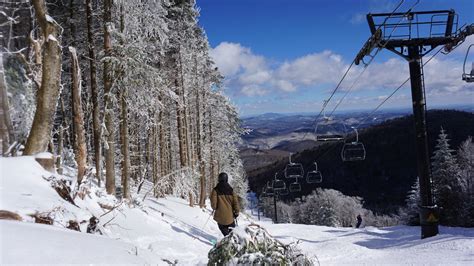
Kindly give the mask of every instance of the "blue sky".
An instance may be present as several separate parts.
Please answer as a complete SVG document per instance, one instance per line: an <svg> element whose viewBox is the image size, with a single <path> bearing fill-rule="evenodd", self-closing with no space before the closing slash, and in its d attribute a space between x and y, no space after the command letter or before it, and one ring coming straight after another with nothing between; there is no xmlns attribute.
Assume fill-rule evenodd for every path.
<svg viewBox="0 0 474 266"><path fill-rule="evenodd" d="M398 1L381 0L352 1L316 0L198 0L197 5L201 8L200 24L205 30L212 48L211 54L222 73L226 76L225 87L226 93L238 107L242 115L270 112L312 112L319 111L323 100L327 98L365 41L370 35L365 16L369 12L389 12L397 5ZM387 51L382 51L375 59L342 103L338 110L351 109L369 109L374 107L408 77L408 64L402 59ZM428 100L428 105L465 104L474 104L474 87L460 81L463 57L469 43L474 43L474 38L470 37L466 43L448 56L441 55L436 57L425 69ZM459 15L461 23L474 23L474 0L421 0L414 10L454 9ZM410 95L409 86L401 90L387 103L386 107L410 107ZM329 106L334 105L351 84L363 68L361 66L352 69L341 89ZM404 11L416 1L406 0L399 11Z"/></svg>

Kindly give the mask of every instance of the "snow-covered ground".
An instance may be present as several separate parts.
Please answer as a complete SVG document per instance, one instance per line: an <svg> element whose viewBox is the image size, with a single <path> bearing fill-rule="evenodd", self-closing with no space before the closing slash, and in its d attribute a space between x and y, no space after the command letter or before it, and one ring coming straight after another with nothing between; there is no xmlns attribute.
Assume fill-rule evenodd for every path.
<svg viewBox="0 0 474 266"><path fill-rule="evenodd" d="M45 171L30 157L0 158L0 210L10 210L23 216L24 222L0 220L0 264L119 264L155 264L163 265L176 262L180 265L195 265L207 263L207 253L212 247L215 240L221 238L220 232L210 216L210 209L190 208L185 200L173 197L159 199L149 198L139 207L133 207L123 204L103 216L108 210L101 208L97 202L104 204L117 204L111 198L104 195L102 190L93 190L83 200L76 198L77 207L60 198L46 179L52 175ZM366 228L360 229L288 224L273 224L268 220L255 222L266 228L270 234L283 242L300 241L299 247L322 265L347 264L363 264L374 265L387 264L438 265L474 265L474 229L440 227L441 235L423 240L419 239L420 228L403 226L383 228ZM81 233L64 228L65 222L71 219L80 221L87 220L92 214L99 217L104 235L85 234L86 223L81 224ZM49 212L53 210L56 222L54 226L35 224L29 214ZM239 218L239 227L255 221L254 217L242 214Z"/></svg>

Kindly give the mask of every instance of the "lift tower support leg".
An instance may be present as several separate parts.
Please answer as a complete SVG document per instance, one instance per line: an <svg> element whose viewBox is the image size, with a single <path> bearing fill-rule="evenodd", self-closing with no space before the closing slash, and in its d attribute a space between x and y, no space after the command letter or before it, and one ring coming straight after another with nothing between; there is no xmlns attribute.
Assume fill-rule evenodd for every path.
<svg viewBox="0 0 474 266"><path fill-rule="evenodd" d="M437 235L438 233L438 223L433 221L428 224L425 221L430 218L424 216L429 215L432 211L437 212L433 202L431 190L430 165L427 135L426 124L426 101L423 89L423 83L422 66L420 51L423 47L415 46L408 46L408 55L410 76L413 110L415 127L416 145L417 167L420 189L421 207L422 209L420 214L421 224L421 237L425 238Z"/></svg>

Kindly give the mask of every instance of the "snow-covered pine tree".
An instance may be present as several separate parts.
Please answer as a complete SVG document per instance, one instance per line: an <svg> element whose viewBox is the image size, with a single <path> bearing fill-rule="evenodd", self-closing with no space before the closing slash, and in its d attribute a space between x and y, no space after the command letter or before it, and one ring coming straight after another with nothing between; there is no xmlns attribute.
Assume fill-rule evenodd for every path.
<svg viewBox="0 0 474 266"><path fill-rule="evenodd" d="M472 195L473 191L473 182L474 176L473 172L474 168L474 145L472 137L469 136L464 142L462 142L457 151L457 161L461 169L462 177L466 185L467 193Z"/></svg>
<svg viewBox="0 0 474 266"><path fill-rule="evenodd" d="M457 160L459 165L461 169L461 176L464 181L466 185L466 197L465 204L463 212L463 216L464 226L470 227L474 226L474 191L473 180L474 176L473 172L474 168L474 144L470 135L459 147L457 153Z"/></svg>
<svg viewBox="0 0 474 266"><path fill-rule="evenodd" d="M437 142L436 149L432 158L432 175L434 192L433 192L435 203L441 208L440 219L440 223L444 225L456 226L462 224L462 209L464 201L464 196L465 186L461 177L461 171L452 153L454 151L450 148L448 136L442 127Z"/></svg>
<svg viewBox="0 0 474 266"><path fill-rule="evenodd" d="M406 218L405 216L406 221L405 222L409 225L418 225L420 224L419 215L419 207L421 204L420 193L419 180L417 177L416 180L414 184L412 185L411 189L408 193L406 200Z"/></svg>

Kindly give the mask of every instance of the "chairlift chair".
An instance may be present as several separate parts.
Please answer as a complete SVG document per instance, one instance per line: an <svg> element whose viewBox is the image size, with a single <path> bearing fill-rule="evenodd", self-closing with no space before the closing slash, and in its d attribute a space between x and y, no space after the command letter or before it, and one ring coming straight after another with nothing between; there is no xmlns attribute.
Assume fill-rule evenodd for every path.
<svg viewBox="0 0 474 266"><path fill-rule="evenodd" d="M313 183L321 183L322 181L322 175L320 171L318 171L317 164L315 161L315 170L314 170L307 172L306 178L306 182L310 184Z"/></svg>
<svg viewBox="0 0 474 266"><path fill-rule="evenodd" d="M265 192L267 197L272 197L274 195L274 191L273 188L267 188Z"/></svg>
<svg viewBox="0 0 474 266"><path fill-rule="evenodd" d="M293 154L290 154L289 157L289 163L285 168L284 172L285 176L285 178L300 178L304 176L304 171L303 167L301 163L293 163L291 160L291 155Z"/></svg>
<svg viewBox="0 0 474 266"><path fill-rule="evenodd" d="M288 178L301 178L304 174L304 170L302 164L298 163L289 163L285 168L285 177Z"/></svg>
<svg viewBox="0 0 474 266"><path fill-rule="evenodd" d="M273 183L269 181L270 182L267 182L265 189L265 191L268 197L270 197L274 195L274 192Z"/></svg>
<svg viewBox="0 0 474 266"><path fill-rule="evenodd" d="M345 139L346 135L346 128L343 122L333 118L324 116L321 121L316 124L315 131L316 141L340 141Z"/></svg>
<svg viewBox="0 0 474 266"><path fill-rule="evenodd" d="M289 192L300 192L301 190L301 185L296 179L296 181L290 184L289 187Z"/></svg>
<svg viewBox="0 0 474 266"><path fill-rule="evenodd" d="M273 182L273 189L276 191L280 191L286 189L286 185L284 181L280 179L275 179Z"/></svg>
<svg viewBox="0 0 474 266"><path fill-rule="evenodd" d="M469 83L474 82L474 62L472 63L471 70L468 74L466 71L466 65L468 58L470 49L474 44L471 44L468 48L464 61L463 68L462 80L463 80Z"/></svg>
<svg viewBox="0 0 474 266"><path fill-rule="evenodd" d="M354 130L356 134L356 140L353 142L344 143L343 147L341 151L341 157L343 161L358 161L365 160L366 155L366 151L363 143L358 141L358 134L357 129L353 127Z"/></svg>
<svg viewBox="0 0 474 266"><path fill-rule="evenodd" d="M267 181L266 188L267 189L273 189L273 185L272 181Z"/></svg>
<svg viewBox="0 0 474 266"><path fill-rule="evenodd" d="M289 189L285 188L281 190L278 190L279 195L284 196L289 194L288 190Z"/></svg>

